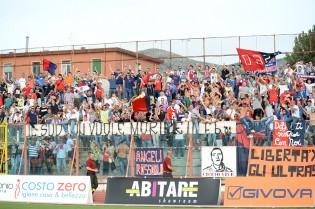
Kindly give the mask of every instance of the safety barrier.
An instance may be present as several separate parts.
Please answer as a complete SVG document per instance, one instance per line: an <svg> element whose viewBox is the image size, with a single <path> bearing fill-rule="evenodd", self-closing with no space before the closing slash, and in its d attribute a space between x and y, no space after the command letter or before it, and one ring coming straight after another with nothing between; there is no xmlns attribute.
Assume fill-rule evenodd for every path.
<svg viewBox="0 0 315 209"><path fill-rule="evenodd" d="M8 136L7 125L0 125L0 174L8 174L8 162L9 158L8 151Z"/></svg>

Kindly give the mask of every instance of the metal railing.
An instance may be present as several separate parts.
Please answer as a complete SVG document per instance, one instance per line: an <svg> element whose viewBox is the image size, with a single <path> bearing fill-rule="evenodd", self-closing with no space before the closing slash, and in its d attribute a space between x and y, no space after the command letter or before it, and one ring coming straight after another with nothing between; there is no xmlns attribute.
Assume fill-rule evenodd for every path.
<svg viewBox="0 0 315 209"><path fill-rule="evenodd" d="M80 52L92 53L91 49L101 49L103 52L102 62L106 63L121 62L121 64L128 62L134 62L135 66L141 62L141 55L145 55L165 61L161 66L162 70L170 67L178 67L176 66L186 67L191 64L195 66L198 65L203 66L213 64L223 65L223 63L230 64L240 62L236 52L236 48L242 48L267 52L281 51L283 54L278 56L278 58L283 58L285 53L293 53L294 39L300 34L273 34L269 35L259 35L237 36L215 37L177 39L138 41L89 44L42 47L36 47L27 49L23 48L17 49L8 49L0 50L0 56L6 57L9 56L16 58L21 54L30 58L35 52L41 57L49 56L58 58L62 52L67 51L73 70L78 64L83 62L77 56ZM128 58L121 56L114 60L109 60L106 56L106 50L114 48L118 48L135 53L134 58ZM294 52L295 53L302 53L315 52L315 47L310 39L309 51ZM12 65L16 68L20 68L31 65L30 62L22 64ZM1 68L4 67L2 63Z"/></svg>

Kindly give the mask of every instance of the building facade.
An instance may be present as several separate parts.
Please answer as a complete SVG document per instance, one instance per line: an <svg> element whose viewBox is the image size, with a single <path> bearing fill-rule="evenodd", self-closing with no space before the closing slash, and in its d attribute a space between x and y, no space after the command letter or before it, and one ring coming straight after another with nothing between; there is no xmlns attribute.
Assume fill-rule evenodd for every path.
<svg viewBox="0 0 315 209"><path fill-rule="evenodd" d="M33 73L37 75L43 70L42 61L46 59L58 65L56 74L61 73L66 75L70 72L74 73L76 69L82 72L97 71L98 73L109 77L111 73L110 68L113 70L122 69L126 66L131 68L133 70L145 69L149 68L151 72L160 67L164 60L162 60L120 48L104 48L90 49L82 48L78 50L64 50L48 51L34 52L16 53L12 52L5 54L0 54L0 73L8 78L16 77L19 78L23 73L27 76Z"/></svg>

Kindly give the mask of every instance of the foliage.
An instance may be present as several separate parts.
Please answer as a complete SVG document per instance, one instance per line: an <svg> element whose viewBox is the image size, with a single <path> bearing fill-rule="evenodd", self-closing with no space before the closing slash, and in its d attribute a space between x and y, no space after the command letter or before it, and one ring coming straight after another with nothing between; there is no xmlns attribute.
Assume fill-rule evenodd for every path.
<svg viewBox="0 0 315 209"><path fill-rule="evenodd" d="M315 25L313 25L313 27L306 34L304 31L295 38L293 50L294 53L290 54L286 54L285 60L290 64L293 65L297 62L303 60L305 64L305 62L310 62L315 63Z"/></svg>

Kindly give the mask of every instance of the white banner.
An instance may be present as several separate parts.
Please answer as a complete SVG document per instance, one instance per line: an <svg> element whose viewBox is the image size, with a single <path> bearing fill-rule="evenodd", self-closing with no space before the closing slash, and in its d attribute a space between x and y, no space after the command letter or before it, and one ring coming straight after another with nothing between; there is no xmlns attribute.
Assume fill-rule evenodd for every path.
<svg viewBox="0 0 315 209"><path fill-rule="evenodd" d="M201 176L206 177L233 177L237 176L236 161L237 156L236 155L236 147L229 146L222 147L218 147L204 146L202 147L201 156L201 161L202 159L201 168Z"/></svg>
<svg viewBox="0 0 315 209"><path fill-rule="evenodd" d="M34 176L2 175L0 179L0 201L22 202L41 203L69 204L93 204L91 189L90 177L86 176Z"/></svg>
<svg viewBox="0 0 315 209"><path fill-rule="evenodd" d="M124 123L101 123L81 124L75 126L75 132L80 135L116 135L114 134L123 135L121 134L128 135L153 134L166 134L165 123L163 122L153 122L147 123L143 122L135 123L126 122ZM236 122L232 121L220 121L212 124L206 123L199 123L199 134L205 134L214 133L218 134L227 132L236 133ZM30 125L26 125L26 136L59 136L65 134L63 127L60 125L56 125L45 124L41 125L35 125L37 130L33 129ZM195 128L192 122L177 122L177 128L176 133L181 134L191 134L195 133ZM170 131L173 131L173 127L174 126L170 127ZM70 126L67 127L70 133Z"/></svg>

